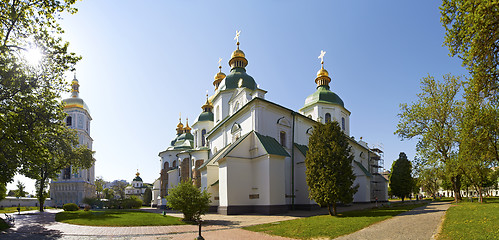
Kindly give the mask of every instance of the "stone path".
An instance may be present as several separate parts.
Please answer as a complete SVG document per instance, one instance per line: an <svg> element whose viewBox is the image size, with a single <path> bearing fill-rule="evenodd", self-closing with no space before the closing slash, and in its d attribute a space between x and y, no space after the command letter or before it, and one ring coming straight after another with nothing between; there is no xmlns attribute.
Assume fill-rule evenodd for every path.
<svg viewBox="0 0 499 240"><path fill-rule="evenodd" d="M0 239L10 239L51 240L61 239L65 240L88 239L134 239L138 240L161 239L167 240L186 239L194 239L198 234L198 226L189 225L175 226L122 227L104 227L82 226L55 222L55 213L61 210L48 210L42 213L36 211L24 212L20 215L15 214L15 227L10 229L6 232L0 233ZM284 215L228 215L208 214L203 217L205 223L202 228L202 234L205 239L240 239L279 240L290 239L281 237L243 230L241 227L266 223L288 220L322 214L327 214L327 209L320 209L315 211L293 211ZM374 234L380 231L382 236L376 238L383 239L402 239L394 236L403 236L403 239L430 239L431 235L424 233L419 229L432 228L431 233L438 226L441 216L445 211L442 207L449 205L438 203L432 203L426 208L418 209L371 226L367 228L374 232L363 233L364 229L353 234L345 236L341 239L363 239L372 238ZM375 204L354 204L350 206L338 208L339 212L349 211L358 209L371 208ZM422 237L408 238L407 232L403 235L397 235L396 229L410 229L413 235ZM390 226L386 227L390 232L383 228L377 229L379 225L385 225L394 219L398 219ZM173 216L181 217L183 215L176 213L167 213ZM434 217L421 217L429 214ZM439 213L440 217L431 214ZM159 212L156 210L150 209L150 211Z"/></svg>
<svg viewBox="0 0 499 240"><path fill-rule="evenodd" d="M375 224L351 234L337 238L338 240L361 239L403 239L407 240L426 239L433 239L438 232L441 223L446 211L450 206L451 202L433 202L428 205L418 208L412 210L386 220Z"/></svg>

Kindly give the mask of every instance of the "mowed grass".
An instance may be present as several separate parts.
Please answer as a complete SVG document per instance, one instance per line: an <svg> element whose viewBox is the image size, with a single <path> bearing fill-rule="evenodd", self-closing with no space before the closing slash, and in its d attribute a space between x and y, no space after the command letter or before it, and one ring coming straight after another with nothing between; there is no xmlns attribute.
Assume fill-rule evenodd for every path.
<svg viewBox="0 0 499 240"><path fill-rule="evenodd" d="M0 209L0 214L7 213L11 213L18 212L17 207L5 207ZM24 211L34 210L38 210L40 208L36 207L21 207L21 212Z"/></svg>
<svg viewBox="0 0 499 240"><path fill-rule="evenodd" d="M0 231L2 231L8 229L10 227L1 217L0 219Z"/></svg>
<svg viewBox="0 0 499 240"><path fill-rule="evenodd" d="M153 226L176 225L183 225L187 224L179 218L168 216L164 216L160 214L147 212L136 210L112 210L86 211L80 210L78 211L66 211L57 213L55 217L56 221L72 224L95 226Z"/></svg>
<svg viewBox="0 0 499 240"><path fill-rule="evenodd" d="M412 209L426 205L426 203L418 204L403 205L373 209L353 211L342 213L337 216L322 215L292 220L246 227L243 229L286 237L302 239L323 238L333 238L354 232L380 221L387 219Z"/></svg>
<svg viewBox="0 0 499 240"><path fill-rule="evenodd" d="M441 232L438 239L499 239L499 198L486 198L484 203L477 203L474 198L474 202L463 202L456 204L455 203L447 210Z"/></svg>

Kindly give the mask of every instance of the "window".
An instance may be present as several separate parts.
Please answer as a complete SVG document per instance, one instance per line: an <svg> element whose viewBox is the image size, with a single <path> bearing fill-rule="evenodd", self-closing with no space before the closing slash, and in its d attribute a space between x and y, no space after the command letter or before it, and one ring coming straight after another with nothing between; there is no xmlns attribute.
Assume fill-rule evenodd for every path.
<svg viewBox="0 0 499 240"><path fill-rule="evenodd" d="M164 163L164 168L162 169L166 170L169 170L169 163L167 162Z"/></svg>
<svg viewBox="0 0 499 240"><path fill-rule="evenodd" d="M175 168L176 166L176 160L174 160L172 164L172 168Z"/></svg>
<svg viewBox="0 0 499 240"><path fill-rule="evenodd" d="M216 122L220 121L220 108L221 107L217 106L216 111Z"/></svg>
<svg viewBox="0 0 499 240"><path fill-rule="evenodd" d="M70 116L69 115L66 119L66 124L67 126L71 126L72 124L72 117Z"/></svg>
<svg viewBox="0 0 499 240"><path fill-rule="evenodd" d="M342 117L342 130L345 131L345 119L346 118Z"/></svg>
<svg viewBox="0 0 499 240"><path fill-rule="evenodd" d="M70 166L66 168L63 170L63 179L70 179L71 177L71 168Z"/></svg>
<svg viewBox="0 0 499 240"><path fill-rule="evenodd" d="M286 133L284 131L280 131L280 142L283 147L287 146L286 145Z"/></svg>
<svg viewBox="0 0 499 240"><path fill-rule="evenodd" d="M206 142L205 137L206 133L206 129L202 129L201 136L202 147L203 146L205 146Z"/></svg>
<svg viewBox="0 0 499 240"><path fill-rule="evenodd" d="M325 116L325 123L327 123L331 122L331 114L330 113L326 113Z"/></svg>

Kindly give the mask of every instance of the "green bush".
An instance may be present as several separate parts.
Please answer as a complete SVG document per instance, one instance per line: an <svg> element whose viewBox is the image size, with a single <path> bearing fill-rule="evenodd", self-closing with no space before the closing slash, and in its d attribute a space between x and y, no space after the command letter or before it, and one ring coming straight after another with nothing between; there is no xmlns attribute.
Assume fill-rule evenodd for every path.
<svg viewBox="0 0 499 240"><path fill-rule="evenodd" d="M205 191L201 191L197 187L193 186L190 180L181 183L174 188L170 189L166 198L167 202L167 206L173 209L178 210L182 212L184 216L184 221L196 221L200 220L201 216L207 212L209 208L210 200L210 194Z"/></svg>
<svg viewBox="0 0 499 240"><path fill-rule="evenodd" d="M138 209L142 206L142 200L136 196L130 196L132 197L128 198L122 200L122 204L123 208L128 209L133 209L131 208Z"/></svg>
<svg viewBox="0 0 499 240"><path fill-rule="evenodd" d="M64 204L63 207L64 211L75 211L79 210L79 207L74 203L66 203L68 204Z"/></svg>

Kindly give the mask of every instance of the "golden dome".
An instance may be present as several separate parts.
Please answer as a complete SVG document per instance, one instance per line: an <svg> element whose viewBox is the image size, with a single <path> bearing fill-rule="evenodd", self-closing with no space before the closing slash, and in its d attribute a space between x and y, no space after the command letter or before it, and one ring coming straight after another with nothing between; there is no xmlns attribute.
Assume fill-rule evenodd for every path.
<svg viewBox="0 0 499 240"><path fill-rule="evenodd" d="M187 133L191 133L189 132L193 129L189 127L188 122L188 117L186 120L186 125L184 129L184 131Z"/></svg>
<svg viewBox="0 0 499 240"><path fill-rule="evenodd" d="M180 122L177 126L177 128L183 128L183 124Z"/></svg>
<svg viewBox="0 0 499 240"><path fill-rule="evenodd" d="M232 53L231 58L240 57L245 58L245 55L243 51L239 49L237 49Z"/></svg>
<svg viewBox="0 0 499 240"><path fill-rule="evenodd" d="M325 76L328 77L329 75L327 71L323 68L321 68L317 73L317 77Z"/></svg>

